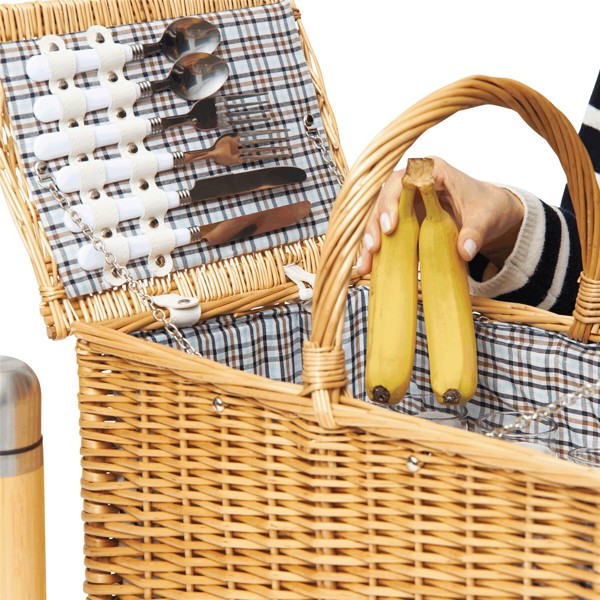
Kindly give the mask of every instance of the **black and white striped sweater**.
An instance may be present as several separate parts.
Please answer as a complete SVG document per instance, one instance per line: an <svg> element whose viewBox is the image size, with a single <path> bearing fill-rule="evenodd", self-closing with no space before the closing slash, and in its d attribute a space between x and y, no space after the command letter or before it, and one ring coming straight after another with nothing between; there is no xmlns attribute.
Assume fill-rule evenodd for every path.
<svg viewBox="0 0 600 600"><path fill-rule="evenodd" d="M470 265L471 281L471 292L477 295L536 306L559 314L570 314L573 310L578 287L578 279L582 269L581 254L572 202L566 188L560 207L549 206L526 191L508 187L524 202L525 215L515 247L502 269L492 278L481 281L487 261L481 256L476 257ZM579 134L587 149L598 177L600 173L600 73L592 93Z"/></svg>

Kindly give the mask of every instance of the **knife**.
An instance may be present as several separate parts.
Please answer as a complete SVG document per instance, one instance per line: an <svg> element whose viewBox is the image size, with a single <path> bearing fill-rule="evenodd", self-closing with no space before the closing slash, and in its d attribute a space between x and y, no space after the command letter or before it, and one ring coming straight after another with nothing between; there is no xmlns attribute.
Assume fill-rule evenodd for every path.
<svg viewBox="0 0 600 600"><path fill-rule="evenodd" d="M172 209L232 195L237 195L253 191L265 190L275 187L305 182L307 176L305 171L301 168L288 166L275 166L237 173L233 173L203 178L196 181L190 190L167 191L168 209ZM141 217L144 213L144 207L140 198L136 196L127 196L116 200L119 223ZM95 225L91 205L83 204L75 207L76 213L82 218L83 222L93 229ZM69 215L65 214L64 223L71 232L80 232L80 227L75 224Z"/></svg>
<svg viewBox="0 0 600 600"><path fill-rule="evenodd" d="M174 230L174 248L197 243L203 240L212 245L222 244L258 235L289 226L303 219L310 213L311 203L306 200L284 206L257 212L228 219L215 223ZM104 265L104 255L93 247L92 243L81 247L78 254L79 265L86 271L90 271L102 269ZM151 247L150 237L145 235L126 237L129 248L129 261L149 255Z"/></svg>

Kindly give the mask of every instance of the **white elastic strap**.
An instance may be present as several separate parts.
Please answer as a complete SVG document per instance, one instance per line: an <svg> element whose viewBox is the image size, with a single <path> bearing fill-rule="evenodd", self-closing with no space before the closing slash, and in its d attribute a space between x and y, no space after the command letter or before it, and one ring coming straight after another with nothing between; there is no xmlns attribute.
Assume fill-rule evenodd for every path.
<svg viewBox="0 0 600 600"><path fill-rule="evenodd" d="M46 55L50 69L50 82L56 82L60 80L71 80L74 76L76 72L76 59L74 51L65 48L57 51L48 51ZM52 87L57 84L54 83L50 85Z"/></svg>
<svg viewBox="0 0 600 600"><path fill-rule="evenodd" d="M153 181L158 171L158 165L156 155L139 146L137 152L133 154L123 155L129 158L131 165L131 176L130 180L132 188L137 185L142 181Z"/></svg>
<svg viewBox="0 0 600 600"><path fill-rule="evenodd" d="M63 79L68 80L72 79L76 72L76 60L74 51L66 48L65 42L60 36L54 35L45 35L37 42L41 53L47 57L50 73L49 84L51 89L59 80Z"/></svg>
<svg viewBox="0 0 600 600"><path fill-rule="evenodd" d="M92 160L88 161L83 161L76 163L79 172L80 182L80 195L84 197L88 196L91 190L101 190L105 184L105 174L104 161L100 160Z"/></svg>
<svg viewBox="0 0 600 600"><path fill-rule="evenodd" d="M117 232L119 221L118 201L116 197L109 196L103 189L105 181L105 175L104 164L102 160L93 160L74 163L78 167L81 185L80 196L81 201L88 206L92 214L93 232L101 235L109 228L111 236L108 240L111 244L128 246L123 234ZM114 285L114 276L110 284ZM127 259L129 254L127 249Z"/></svg>
<svg viewBox="0 0 600 600"><path fill-rule="evenodd" d="M117 201L105 195L99 199L90 201L87 204L92 215L94 232L101 232L106 229L110 229L114 237L115 231L119 223L119 214Z"/></svg>
<svg viewBox="0 0 600 600"><path fill-rule="evenodd" d="M153 276L160 277L167 275L173 269L173 262L170 253L176 248L176 239L174 231L170 227L162 226L155 229L150 229L146 231L150 244L150 252L148 258L148 268Z"/></svg>
<svg viewBox="0 0 600 600"><path fill-rule="evenodd" d="M141 146L148 132L147 121L139 117L131 116L126 118L113 120L113 123L119 128L119 148L122 152L127 149L127 146L132 143Z"/></svg>
<svg viewBox="0 0 600 600"><path fill-rule="evenodd" d="M154 181L158 169L157 158L144 145L144 140L148 132L147 122L135 116L133 107L139 96L139 86L125 77L123 73L123 67L127 59L124 46L114 43L111 32L103 26L93 26L86 32L88 44L98 52L99 59L98 78L102 87L109 95L108 109L107 113L109 120L119 128L120 139L118 149L121 156L130 162L129 184L136 197L140 199L143 209L139 224L140 228L148 238L150 249L148 256L148 267L152 276L159 277L169 274L174 266L170 253L176 247L175 232L163 221L168 207L168 197L166 193L158 189ZM109 215L101 215L101 219L105 222ZM86 182L81 173L81 183ZM94 185L100 181L96 178Z"/></svg>
<svg viewBox="0 0 600 600"><path fill-rule="evenodd" d="M87 109L87 104L84 90L72 85L67 89L55 94L60 104L59 129L63 129L71 121L75 121L82 126Z"/></svg>
<svg viewBox="0 0 600 600"><path fill-rule="evenodd" d="M179 328L190 327L197 324L200 320L201 314L201 308L198 299L189 297L185 297L175 294L163 294L165 295L153 296L152 298L155 304L162 308L168 308L170 313L169 322Z"/></svg>
<svg viewBox="0 0 600 600"><path fill-rule="evenodd" d="M155 258L159 256L172 267L172 260L167 254L171 252L175 246L174 239L174 234L170 226L163 221L169 207L168 195L156 186L154 180L157 170L157 163L156 156L141 146L137 153L130 156L132 176L130 180L130 185L136 196L141 202L143 211L139 221L140 229L153 239L157 240L157 245L152 254ZM150 269L154 275L164 275L169 272L164 265L157 265L151 254L149 261ZM145 181L145 189L140 186L141 181ZM173 240L173 245L169 248L170 240ZM169 240L168 244L163 240Z"/></svg>
<svg viewBox="0 0 600 600"><path fill-rule="evenodd" d="M79 125L83 125L83 121L86 111L87 105L84 92L74 84L73 80L76 70L76 61L74 51L67 49L63 39L55 35L49 35L39 39L38 46L42 54L47 57L50 70L49 88L59 103L60 108L59 123L59 128L63 129L71 121L76 121Z"/></svg>
<svg viewBox="0 0 600 600"><path fill-rule="evenodd" d="M132 106L138 98L138 85L126 79L123 73L123 67L127 61L127 57L124 46L114 42L110 31L104 27L96 25L89 28L86 33L88 44L97 51L99 60L97 76L101 86L109 92L110 98L108 109L109 117L114 116L114 112L121 108L130 114Z"/></svg>
<svg viewBox="0 0 600 600"><path fill-rule="evenodd" d="M94 130L93 126L84 126L82 127L71 127L64 130L68 137L70 151L68 156L69 158L69 163L74 162L79 155L92 155L96 145Z"/></svg>
<svg viewBox="0 0 600 600"><path fill-rule="evenodd" d="M299 298L303 301L308 301L312 300L316 275L306 271L296 264L290 264L283 267L285 275L299 287Z"/></svg>
<svg viewBox="0 0 600 600"><path fill-rule="evenodd" d="M164 218L169 208L169 201L167 193L158 187L152 181L147 189L143 190L136 188L135 196L141 201L143 213L139 220L140 229L146 233L151 229L156 227L154 221L158 221L161 227L163 224Z"/></svg>
<svg viewBox="0 0 600 600"><path fill-rule="evenodd" d="M138 86L133 82L122 79L119 81L111 84L105 88L109 91L110 97L108 109L109 115L112 114L120 109L126 110L130 115L132 112L131 108L138 98Z"/></svg>
<svg viewBox="0 0 600 600"><path fill-rule="evenodd" d="M98 78L104 86L104 79L112 72L119 75L126 61L126 56L124 47L120 44L114 43L111 32L106 27L95 25L87 29L86 36L88 44L97 51L99 59Z"/></svg>
<svg viewBox="0 0 600 600"><path fill-rule="evenodd" d="M106 250L114 256L119 265L124 266L129 262L129 246L124 236L118 235L104 240L105 242ZM105 263L104 262L103 275L105 280L112 286L119 286L124 284L126 280L122 277L118 277L114 272L113 267Z"/></svg>

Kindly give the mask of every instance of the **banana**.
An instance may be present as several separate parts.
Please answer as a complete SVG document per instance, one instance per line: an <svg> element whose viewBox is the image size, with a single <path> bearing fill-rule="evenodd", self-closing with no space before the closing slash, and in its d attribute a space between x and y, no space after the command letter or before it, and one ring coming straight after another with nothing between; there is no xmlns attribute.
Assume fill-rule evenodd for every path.
<svg viewBox="0 0 600 600"><path fill-rule="evenodd" d="M431 386L438 401L445 404L464 404L474 395L477 384L477 353L471 302L465 263L458 253L457 246L458 230L452 218L441 206L434 188L432 170L434 162L429 159L421 159L428 162L417 185L426 207L426 217L421 224L419 239L419 254L422 298L430 368Z"/></svg>
<svg viewBox="0 0 600 600"><path fill-rule="evenodd" d="M380 403L394 404L400 401L408 388L414 361L418 288L418 264L417 249L419 226L414 209L415 188L408 172L402 179L403 188L399 202L399 225L392 235L382 235L381 249L374 257L370 284L368 316L366 371L365 375L367 392L371 400Z"/></svg>

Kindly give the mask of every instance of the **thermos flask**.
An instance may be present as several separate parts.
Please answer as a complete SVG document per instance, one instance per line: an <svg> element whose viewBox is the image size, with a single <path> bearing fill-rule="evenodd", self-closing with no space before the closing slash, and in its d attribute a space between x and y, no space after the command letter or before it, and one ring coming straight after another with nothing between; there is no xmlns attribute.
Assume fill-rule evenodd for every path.
<svg viewBox="0 0 600 600"><path fill-rule="evenodd" d="M30 367L18 359L0 355L0 600L45 600L46 594L43 452L41 430L41 397L39 381Z"/></svg>

